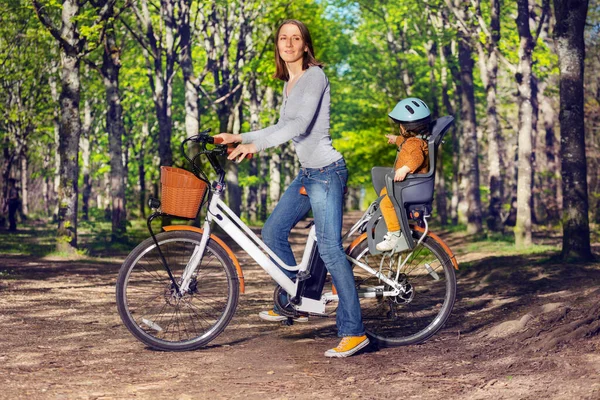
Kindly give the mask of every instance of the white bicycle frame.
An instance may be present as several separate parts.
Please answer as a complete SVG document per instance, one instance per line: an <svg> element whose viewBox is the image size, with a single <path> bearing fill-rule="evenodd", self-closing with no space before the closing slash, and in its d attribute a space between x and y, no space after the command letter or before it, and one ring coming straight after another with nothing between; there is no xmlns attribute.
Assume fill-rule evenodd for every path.
<svg viewBox="0 0 600 400"><path fill-rule="evenodd" d="M253 233L235 213L221 200L223 189L218 189L213 191L205 221L203 225L203 234L200 244L197 245L184 270L180 287L181 295L187 291L192 278L203 257L211 232L211 225L213 221L219 226L253 259L292 297L296 296L298 283L289 278L278 266L286 270L302 272L308 269L312 250L317 240L315 226L311 228L300 264L293 266L286 265L257 235ZM359 261L347 256L352 263L376 277L393 290L383 291L383 283L376 291L373 287L360 293L358 297L374 297L378 295L389 296L395 296L402 292L402 287L397 281L390 278ZM320 300L316 300L301 296L300 303L294 306L296 310L316 314L325 314L325 305L331 301L339 301L338 296L329 292L322 295ZM365 221L364 215L343 238L345 238L356 232Z"/></svg>

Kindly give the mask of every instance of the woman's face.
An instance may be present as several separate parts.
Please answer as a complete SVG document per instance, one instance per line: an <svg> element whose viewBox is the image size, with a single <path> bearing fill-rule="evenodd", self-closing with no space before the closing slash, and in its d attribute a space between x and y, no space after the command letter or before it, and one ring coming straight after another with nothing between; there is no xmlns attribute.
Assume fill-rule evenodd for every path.
<svg viewBox="0 0 600 400"><path fill-rule="evenodd" d="M303 59L304 52L308 50L306 45L303 39L299 28L293 24L285 24L280 28L277 44L280 57L287 63L293 63Z"/></svg>

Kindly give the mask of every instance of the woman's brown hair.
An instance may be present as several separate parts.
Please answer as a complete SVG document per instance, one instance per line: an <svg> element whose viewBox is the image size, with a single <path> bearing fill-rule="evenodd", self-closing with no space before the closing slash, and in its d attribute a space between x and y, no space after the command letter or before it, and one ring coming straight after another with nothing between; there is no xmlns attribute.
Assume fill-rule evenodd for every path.
<svg viewBox="0 0 600 400"><path fill-rule="evenodd" d="M304 52L302 69L305 70L312 66L317 66L322 67L323 64L316 60L311 37L308 28L300 21L292 19L282 21L278 28L275 35L275 57L276 71L274 77L284 81L289 81L289 74L285 63L280 56L278 46L279 33L282 27L287 24L291 24L297 26L299 29L304 43L308 50Z"/></svg>

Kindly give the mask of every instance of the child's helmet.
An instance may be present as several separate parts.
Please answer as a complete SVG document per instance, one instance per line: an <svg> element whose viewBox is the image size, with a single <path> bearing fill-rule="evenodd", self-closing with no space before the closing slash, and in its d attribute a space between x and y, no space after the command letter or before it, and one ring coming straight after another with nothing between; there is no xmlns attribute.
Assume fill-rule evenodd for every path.
<svg viewBox="0 0 600 400"><path fill-rule="evenodd" d="M394 120L394 122L403 124L406 128L410 130L412 126L427 124L431 121L431 112L425 102L417 98L412 97L404 99L397 103L393 110L387 115Z"/></svg>

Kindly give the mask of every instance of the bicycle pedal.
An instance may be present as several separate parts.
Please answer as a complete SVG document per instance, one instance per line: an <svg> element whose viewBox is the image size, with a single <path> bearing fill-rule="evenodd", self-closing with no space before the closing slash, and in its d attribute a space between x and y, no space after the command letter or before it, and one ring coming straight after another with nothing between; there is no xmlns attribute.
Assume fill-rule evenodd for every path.
<svg viewBox="0 0 600 400"><path fill-rule="evenodd" d="M286 320L282 320L281 323L282 326L292 326L294 323L294 321L292 317L288 317Z"/></svg>

